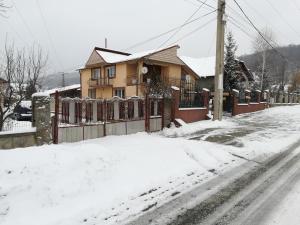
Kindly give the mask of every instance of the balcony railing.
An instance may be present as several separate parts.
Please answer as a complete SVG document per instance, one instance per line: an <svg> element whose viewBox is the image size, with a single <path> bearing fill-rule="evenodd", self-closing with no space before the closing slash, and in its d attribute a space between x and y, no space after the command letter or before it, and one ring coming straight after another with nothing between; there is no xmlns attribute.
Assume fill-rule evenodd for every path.
<svg viewBox="0 0 300 225"><path fill-rule="evenodd" d="M112 86L112 79L106 78L100 78L98 79L90 79L89 82L89 86L92 87L99 87Z"/></svg>
<svg viewBox="0 0 300 225"><path fill-rule="evenodd" d="M128 76L127 79L127 85L130 86L137 85L138 84L138 80L136 75L131 75L133 76Z"/></svg>

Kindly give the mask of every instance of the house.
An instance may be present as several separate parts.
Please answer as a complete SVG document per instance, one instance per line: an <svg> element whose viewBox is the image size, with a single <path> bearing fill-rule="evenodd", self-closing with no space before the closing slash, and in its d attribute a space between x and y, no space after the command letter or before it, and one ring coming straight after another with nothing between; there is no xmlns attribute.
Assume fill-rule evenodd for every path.
<svg viewBox="0 0 300 225"><path fill-rule="evenodd" d="M171 47L132 54L128 53L95 47L84 68L80 69L80 78L82 90L82 97L101 98L109 98L116 96L123 98L134 96L144 96L146 83L164 82L170 85L178 86L182 77L186 76L188 72L185 68L184 62L178 57L177 52L179 46L176 45ZM193 74L193 80L198 78Z"/></svg>
<svg viewBox="0 0 300 225"><path fill-rule="evenodd" d="M69 85L69 86L54 88L55 89L46 90L40 93L47 95L48 95L53 98L55 98L55 93L58 92L59 96L59 97L68 98L66 97L73 98L80 98L81 96L81 85L79 84L78 84ZM51 112L54 112L55 110L55 101L51 101L50 108L51 108Z"/></svg>
<svg viewBox="0 0 300 225"><path fill-rule="evenodd" d="M180 56L180 58L185 64L185 70L189 72L188 73L193 75L194 77L198 77L198 82L201 88L206 88L210 90L214 90L215 65L215 56L211 57L201 58L195 58L184 56ZM244 89L251 89L251 85L254 80L254 76L250 70L247 67L244 62L237 59L236 60L239 66L239 70L237 72L239 76L238 77L239 82L241 87Z"/></svg>
<svg viewBox="0 0 300 225"><path fill-rule="evenodd" d="M48 90L43 91L43 93L49 95L51 97L55 97L55 94L57 91L60 97L80 98L81 94L81 85L79 84L74 84L72 85L67 86L63 87L60 87Z"/></svg>

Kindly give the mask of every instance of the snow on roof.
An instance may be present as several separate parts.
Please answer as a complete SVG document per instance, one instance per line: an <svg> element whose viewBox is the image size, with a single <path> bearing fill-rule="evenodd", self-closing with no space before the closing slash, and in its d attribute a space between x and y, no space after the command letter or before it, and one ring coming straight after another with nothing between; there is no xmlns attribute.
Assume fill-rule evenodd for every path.
<svg viewBox="0 0 300 225"><path fill-rule="evenodd" d="M54 94L56 91L61 92L62 92L75 89L80 89L81 85L79 84L75 84L73 85L62 87L52 89L41 92L37 92L40 94L45 94L46 96L49 95Z"/></svg>
<svg viewBox="0 0 300 225"><path fill-rule="evenodd" d="M177 45L165 48L163 48L155 49L141 52L133 53L134 54L125 55L120 53L114 52L108 52L110 51L96 49L96 52L103 58L105 62L110 63L116 63L133 60L145 57L158 52L174 47L177 47L175 46Z"/></svg>
<svg viewBox="0 0 300 225"><path fill-rule="evenodd" d="M215 56L202 58L195 58L184 56L179 56L180 59L191 69L200 77L210 77L215 76Z"/></svg>

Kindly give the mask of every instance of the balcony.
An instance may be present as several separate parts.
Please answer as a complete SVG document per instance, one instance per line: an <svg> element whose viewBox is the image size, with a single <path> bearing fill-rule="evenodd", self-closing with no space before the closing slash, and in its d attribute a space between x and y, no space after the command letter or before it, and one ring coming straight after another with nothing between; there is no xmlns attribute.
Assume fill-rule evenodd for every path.
<svg viewBox="0 0 300 225"><path fill-rule="evenodd" d="M133 86L138 84L138 79L136 75L130 75L132 76L128 76L127 79L127 86Z"/></svg>
<svg viewBox="0 0 300 225"><path fill-rule="evenodd" d="M91 79L87 82L89 82L89 86L92 87L98 88L99 87L108 87L114 85L111 83L113 83L112 79L106 78L101 78L97 79Z"/></svg>

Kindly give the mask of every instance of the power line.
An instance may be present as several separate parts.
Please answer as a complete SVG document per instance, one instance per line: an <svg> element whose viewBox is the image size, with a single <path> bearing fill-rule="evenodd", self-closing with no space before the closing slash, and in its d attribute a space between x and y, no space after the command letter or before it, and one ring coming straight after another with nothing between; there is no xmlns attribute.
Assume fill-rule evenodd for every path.
<svg viewBox="0 0 300 225"><path fill-rule="evenodd" d="M267 18L252 6L247 0L243 0L248 7L252 9L255 13L263 19L270 25L271 23L269 19ZM275 26L276 27L272 26L272 29L276 29L275 30L286 38L289 39L289 37L283 32L278 28Z"/></svg>
<svg viewBox="0 0 300 225"><path fill-rule="evenodd" d="M16 10L17 13L21 19L21 20L23 23L28 32L34 40L36 40L35 36L31 30L25 19L20 11L17 6L15 2L13 1L15 0L11 0L13 5Z"/></svg>
<svg viewBox="0 0 300 225"><path fill-rule="evenodd" d="M41 16L44 26L45 29L47 33L48 37L48 39L53 49L58 63L62 70L63 70L63 66L60 59L56 49L52 38L47 25L46 20L43 13L40 5L38 0L36 0L37 7Z"/></svg>
<svg viewBox="0 0 300 225"><path fill-rule="evenodd" d="M285 56L284 56L269 42L264 36L261 32L254 24L244 11L237 1L235 0L233 0L238 7L246 18L250 23L253 27L263 39L272 49L276 52L286 61L288 61Z"/></svg>
<svg viewBox="0 0 300 225"><path fill-rule="evenodd" d="M182 26L183 25L179 26L178 26L169 30L158 35L152 37L146 40L133 45L125 49L124 50L124 51L128 51L129 50L145 44L152 41L157 39L176 30ZM210 11L210 12L196 18L190 21L184 25L184 27L201 19L202 18L207 16L217 11L218 10L212 10L214 11Z"/></svg>
<svg viewBox="0 0 300 225"><path fill-rule="evenodd" d="M197 14L202 7L203 7L204 3L202 3L193 13L190 17L189 15L189 18L186 20L185 21L170 37L161 44L158 48L161 48L163 46L177 34L185 25L186 24L193 18L195 14ZM205 4L207 1L208 0L205 0Z"/></svg>
<svg viewBox="0 0 300 225"><path fill-rule="evenodd" d="M208 25L212 22L215 21L215 18L214 18L210 20L204 24L198 27L192 31L183 36L176 41L171 44L171 45L175 44L184 39L188 37L193 34L202 29Z"/></svg>
<svg viewBox="0 0 300 225"><path fill-rule="evenodd" d="M278 11L276 7L275 9L275 6L268 0L266 0L267 2L271 7L281 18L290 28L292 30L300 37L300 33L285 19L279 11L279 9Z"/></svg>

